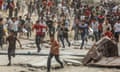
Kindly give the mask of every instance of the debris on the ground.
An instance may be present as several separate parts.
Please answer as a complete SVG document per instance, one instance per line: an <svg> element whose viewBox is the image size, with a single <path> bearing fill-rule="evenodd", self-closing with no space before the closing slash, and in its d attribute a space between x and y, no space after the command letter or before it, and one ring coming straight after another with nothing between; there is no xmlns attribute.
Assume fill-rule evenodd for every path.
<svg viewBox="0 0 120 72"><path fill-rule="evenodd" d="M115 67L115 61L114 64L108 64L114 61L115 60L116 60L114 57L120 58L118 56L118 48L117 43L113 40L112 40L107 37L105 37L103 38L93 45L91 49L89 51L83 60L83 64L86 65L90 65L105 66L113 66L114 65ZM118 62L119 61L116 61L116 65ZM111 60L108 60L109 59Z"/></svg>
<svg viewBox="0 0 120 72"><path fill-rule="evenodd" d="M70 59L64 59L64 62L67 64L71 63L73 66L79 66L83 64L79 61Z"/></svg>

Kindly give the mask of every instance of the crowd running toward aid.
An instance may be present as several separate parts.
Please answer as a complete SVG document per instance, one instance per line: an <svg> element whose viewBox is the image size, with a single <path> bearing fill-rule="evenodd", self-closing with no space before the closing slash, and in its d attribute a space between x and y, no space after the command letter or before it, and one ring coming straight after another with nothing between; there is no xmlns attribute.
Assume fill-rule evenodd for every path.
<svg viewBox="0 0 120 72"><path fill-rule="evenodd" d="M8 49L8 57L9 61L8 65L11 65L11 56L15 57L16 41L18 41L20 45L21 49L22 48L21 39L24 37L29 40L33 36L34 36L34 40L37 48L37 53L41 52L42 48L41 44L46 42L49 41L51 46L50 49L50 53L48 59L47 68L48 72L50 72L51 62L52 57L55 56L55 58L60 64L62 69L64 67L62 62L60 61L59 54L59 48L62 47L62 48L71 47L72 45L71 41L77 41L81 40L82 41L80 45L79 49L84 49L85 43L89 41L90 40L95 42L99 41L102 37L107 37L111 39L116 41L116 43L119 43L120 39L120 4L116 2L113 1L115 0L100 0L100 2L96 4L92 4L88 3L83 0L0 0L0 13L1 11L0 18L0 46L2 50L4 44L9 44Z"/></svg>

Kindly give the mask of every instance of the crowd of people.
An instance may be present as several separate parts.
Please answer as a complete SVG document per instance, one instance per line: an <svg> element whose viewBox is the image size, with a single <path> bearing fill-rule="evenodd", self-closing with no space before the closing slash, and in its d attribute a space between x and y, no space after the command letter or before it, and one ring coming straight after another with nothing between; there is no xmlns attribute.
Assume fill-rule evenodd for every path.
<svg viewBox="0 0 120 72"><path fill-rule="evenodd" d="M14 46L13 48L15 49L16 40L21 44L19 40L16 38L21 38L24 34L29 39L32 35L33 32L32 31L36 30L35 42L37 47L37 52L40 52L41 50L40 44L44 41L44 37L45 38L47 34L51 40L52 44L51 42L52 47L50 48L53 48L58 49L54 51L53 53L54 49L51 49L51 52L48 61L48 72L50 71L50 62L52 57L55 56L56 60L61 64L61 67L63 67L63 65L61 61L59 59L59 52L58 47L59 49L59 45L58 43L61 43L61 45L64 49L66 45L64 41L65 39L69 47L71 46L70 37L70 36L69 32L74 31L74 39L72 40L82 40L82 42L80 46L80 50L84 48L84 41L88 41L88 39L92 38L92 42L93 41L97 42L99 40L103 37L106 36L113 40L114 40L118 43L119 42L120 28L120 8L119 3L114 2L110 1L111 2L106 2L102 0L101 1L99 4L85 4L87 3L80 1L82 0L31 0L30 2L26 2L23 0L17 0L15 3L14 0L7 0L5 3L1 4L3 2L0 2L0 6L1 10L3 5L4 7L2 8L8 10L9 14L7 18L5 18L5 23L4 21L3 23L4 19L1 14L0 23L0 47L2 48L4 42L5 44L6 40L10 42L8 43ZM26 11L27 8L27 12L25 15L19 16L19 12L24 11L22 12ZM35 14L35 18L37 18L37 21L34 21L33 16L33 14ZM9 47L8 51L10 55L11 47ZM57 35L57 41L54 40L54 36L55 38ZM9 55L9 61L11 58ZM23 1L25 2L20 2ZM9 64L10 65L11 61ZM11 41L12 39L12 43Z"/></svg>

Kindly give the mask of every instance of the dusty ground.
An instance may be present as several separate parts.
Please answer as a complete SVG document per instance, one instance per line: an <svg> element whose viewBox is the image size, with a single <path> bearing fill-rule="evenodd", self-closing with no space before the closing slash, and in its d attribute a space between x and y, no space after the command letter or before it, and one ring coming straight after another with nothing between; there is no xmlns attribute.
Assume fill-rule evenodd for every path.
<svg viewBox="0 0 120 72"><path fill-rule="evenodd" d="M87 71L92 72L120 72L120 69L114 68L104 68L90 67L81 66L75 67L71 66L67 66L63 69L55 69L57 70L54 69L50 72L89 72ZM41 70L41 69L30 68L26 67L16 66L7 67L9 66L0 66L0 72L46 72L46 69Z"/></svg>

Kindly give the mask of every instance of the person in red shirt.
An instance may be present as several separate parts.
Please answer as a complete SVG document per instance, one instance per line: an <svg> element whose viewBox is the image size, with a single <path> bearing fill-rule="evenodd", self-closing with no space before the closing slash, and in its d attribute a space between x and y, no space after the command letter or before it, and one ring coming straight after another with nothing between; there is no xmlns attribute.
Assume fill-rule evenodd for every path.
<svg viewBox="0 0 120 72"><path fill-rule="evenodd" d="M48 28L44 25L39 23L39 21L36 21L36 24L33 25L32 30L34 30L35 28L36 32L36 40L35 38L36 44L38 49L37 52L40 52L41 48L40 47L40 42L41 42L45 35L44 29L46 29Z"/></svg>
<svg viewBox="0 0 120 72"><path fill-rule="evenodd" d="M0 10L2 8L3 0L0 0Z"/></svg>
<svg viewBox="0 0 120 72"><path fill-rule="evenodd" d="M51 44L50 42L51 48L50 49L50 53L48 57L47 66L47 72L50 72L51 62L51 60L54 56L56 60L61 66L61 68L64 68L63 64L60 60L59 55L59 47L60 47L59 43L55 40L54 35L52 35L50 36L50 40Z"/></svg>
<svg viewBox="0 0 120 72"><path fill-rule="evenodd" d="M104 36L106 36L110 38L111 39L113 39L113 35L109 28L108 28L106 32L105 31Z"/></svg>
<svg viewBox="0 0 120 72"><path fill-rule="evenodd" d="M85 16L88 17L90 16L91 12L88 8L85 12Z"/></svg>
<svg viewBox="0 0 120 72"><path fill-rule="evenodd" d="M49 1L48 2L48 7L52 7L53 5L53 4L52 0L51 0Z"/></svg>

